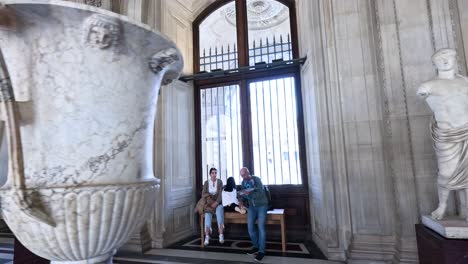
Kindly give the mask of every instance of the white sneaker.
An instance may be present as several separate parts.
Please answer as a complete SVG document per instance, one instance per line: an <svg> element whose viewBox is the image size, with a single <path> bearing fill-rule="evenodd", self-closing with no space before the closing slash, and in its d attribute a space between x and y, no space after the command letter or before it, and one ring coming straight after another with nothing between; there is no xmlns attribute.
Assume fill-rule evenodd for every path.
<svg viewBox="0 0 468 264"><path fill-rule="evenodd" d="M225 235L221 234L219 236L219 243L222 244L224 243L224 236Z"/></svg>
<svg viewBox="0 0 468 264"><path fill-rule="evenodd" d="M206 246L210 245L209 244L210 237L209 236L205 236L204 245Z"/></svg>
<svg viewBox="0 0 468 264"><path fill-rule="evenodd" d="M240 207L235 207L235 211L240 212L238 213L243 214L247 213L246 209L244 208L241 209Z"/></svg>

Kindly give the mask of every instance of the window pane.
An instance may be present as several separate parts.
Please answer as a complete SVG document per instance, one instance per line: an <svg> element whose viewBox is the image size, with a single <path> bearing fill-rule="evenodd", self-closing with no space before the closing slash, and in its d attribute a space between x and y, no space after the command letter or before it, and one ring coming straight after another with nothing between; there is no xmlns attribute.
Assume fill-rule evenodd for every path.
<svg viewBox="0 0 468 264"><path fill-rule="evenodd" d="M200 51L200 71L205 71L209 72L216 69L221 69L226 70L238 68L237 57L238 59L237 51L236 16L235 2L233 1L221 7L209 15L199 26Z"/></svg>
<svg viewBox="0 0 468 264"><path fill-rule="evenodd" d="M250 83L251 116L252 122L252 132L255 174L262 177L262 180L267 184L302 184L300 165L297 126L297 116L296 93L293 77L277 79Z"/></svg>
<svg viewBox="0 0 468 264"><path fill-rule="evenodd" d="M270 63L279 59L288 60L292 59L292 48L290 34L290 29L289 8L280 2L273 0L247 0L247 13L248 27L249 49L249 64L254 65L260 62Z"/></svg>
<svg viewBox="0 0 468 264"><path fill-rule="evenodd" d="M240 177L239 173L242 163L241 121L240 115L239 85L232 85L201 90L201 121L202 143L203 182L209 178L209 169L213 167L218 169L218 176L225 185L227 177L234 177L238 185L240 182Z"/></svg>

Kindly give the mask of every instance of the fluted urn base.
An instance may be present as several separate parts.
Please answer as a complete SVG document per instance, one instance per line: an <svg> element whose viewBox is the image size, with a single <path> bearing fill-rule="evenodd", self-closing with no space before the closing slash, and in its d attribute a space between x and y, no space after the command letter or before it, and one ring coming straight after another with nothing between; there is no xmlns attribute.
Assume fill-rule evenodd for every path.
<svg viewBox="0 0 468 264"><path fill-rule="evenodd" d="M31 217L19 208L13 197L13 190L6 190L0 191L3 214L6 222L20 242L35 254L53 261L52 263L111 263L112 257L116 250L126 242L131 236L148 218L153 208L159 186L157 180L148 182L99 186L81 186L66 188L27 189L26 192L33 202L34 207L40 208L53 219L55 226L49 225Z"/></svg>
<svg viewBox="0 0 468 264"><path fill-rule="evenodd" d="M112 256L113 254L109 255L106 255L100 256L93 258L85 260L79 261L51 261L51 264L112 264Z"/></svg>

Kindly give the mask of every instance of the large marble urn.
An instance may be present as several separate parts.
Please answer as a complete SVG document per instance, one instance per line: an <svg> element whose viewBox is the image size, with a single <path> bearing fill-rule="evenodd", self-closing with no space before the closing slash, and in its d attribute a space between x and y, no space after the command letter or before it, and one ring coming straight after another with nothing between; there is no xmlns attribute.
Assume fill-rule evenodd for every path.
<svg viewBox="0 0 468 264"><path fill-rule="evenodd" d="M130 21L125 17L93 7L61 1L2 1L16 17L16 29L0 29L0 47L4 57L1 61L1 117L6 124L9 147L9 174L7 183L0 190L4 218L16 237L33 252L56 263L110 263L114 253L143 223L151 212L159 186L153 174L153 138L156 104L160 87L177 77L182 68L182 58L174 43L145 25Z"/></svg>

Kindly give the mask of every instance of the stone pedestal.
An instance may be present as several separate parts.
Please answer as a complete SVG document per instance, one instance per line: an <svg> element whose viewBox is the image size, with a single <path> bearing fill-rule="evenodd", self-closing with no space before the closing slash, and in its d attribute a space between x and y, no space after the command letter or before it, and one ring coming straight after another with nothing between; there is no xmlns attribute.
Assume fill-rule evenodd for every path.
<svg viewBox="0 0 468 264"><path fill-rule="evenodd" d="M442 220L435 220L428 216L422 216L422 223L427 227L436 232L442 236L449 239L468 239L468 222L461 218L455 217L448 217Z"/></svg>
<svg viewBox="0 0 468 264"><path fill-rule="evenodd" d="M442 236L421 224L416 224L416 231L418 250L420 264L468 264L468 239L449 239Z"/></svg>
<svg viewBox="0 0 468 264"><path fill-rule="evenodd" d="M28 249L24 246L16 239L15 238L14 245L14 253L13 262L16 263L25 263L44 264L50 264L50 261L34 254Z"/></svg>

